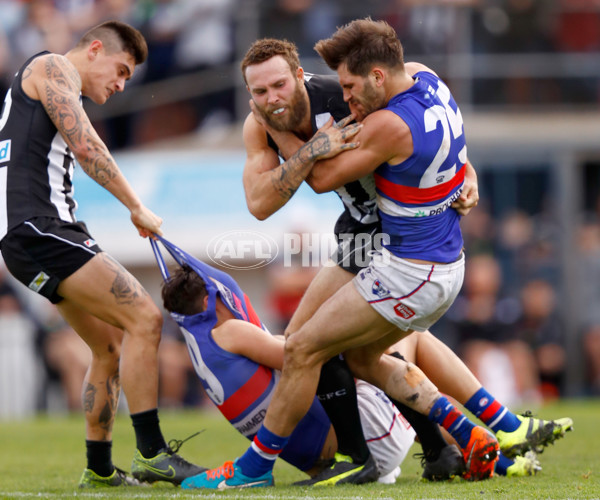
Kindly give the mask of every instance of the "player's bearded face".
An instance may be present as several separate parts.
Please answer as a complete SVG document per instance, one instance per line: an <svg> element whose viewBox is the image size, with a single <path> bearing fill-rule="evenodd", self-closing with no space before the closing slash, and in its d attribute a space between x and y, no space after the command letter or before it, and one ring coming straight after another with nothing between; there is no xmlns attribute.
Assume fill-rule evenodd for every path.
<svg viewBox="0 0 600 500"><path fill-rule="evenodd" d="M273 111L281 107L281 103L267 108L257 107L260 114L267 124L275 130L280 131L287 131L294 130L299 127L308 112L308 104L299 81L296 81L294 91L286 105L287 112L281 115L273 115Z"/></svg>
<svg viewBox="0 0 600 500"><path fill-rule="evenodd" d="M357 121L360 121L373 112L384 107L386 103L382 99L377 90L368 79L365 79L361 93L353 96L349 103L351 110L355 115Z"/></svg>

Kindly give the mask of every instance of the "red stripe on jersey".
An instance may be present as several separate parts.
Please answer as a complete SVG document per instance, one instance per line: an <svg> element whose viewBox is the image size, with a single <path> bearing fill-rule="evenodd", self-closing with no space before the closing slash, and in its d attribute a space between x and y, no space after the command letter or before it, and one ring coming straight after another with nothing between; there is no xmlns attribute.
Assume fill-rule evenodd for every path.
<svg viewBox="0 0 600 500"><path fill-rule="evenodd" d="M500 410L501 406L499 402L495 400L493 403L488 406L484 412L480 415L480 419L486 422L490 419Z"/></svg>
<svg viewBox="0 0 600 500"><path fill-rule="evenodd" d="M390 181L375 173L374 176L377 189L390 198L402 203L413 204L419 204L443 200L446 197L458 186L464 181L465 169L464 164L451 180L442 184L428 188L421 188L401 185Z"/></svg>
<svg viewBox="0 0 600 500"><path fill-rule="evenodd" d="M272 379L272 373L270 369L260 364L256 371L250 379L225 401L219 408L223 415L229 420L235 419L255 401L268 387Z"/></svg>
<svg viewBox="0 0 600 500"><path fill-rule="evenodd" d="M244 298L246 305L246 306L248 313L248 321L257 326L262 329L262 324L260 319L254 309L249 299L245 293L244 294Z"/></svg>
<svg viewBox="0 0 600 500"><path fill-rule="evenodd" d="M242 316L243 321L249 321L246 312L240 299L237 295L233 294L233 299L236 308Z"/></svg>

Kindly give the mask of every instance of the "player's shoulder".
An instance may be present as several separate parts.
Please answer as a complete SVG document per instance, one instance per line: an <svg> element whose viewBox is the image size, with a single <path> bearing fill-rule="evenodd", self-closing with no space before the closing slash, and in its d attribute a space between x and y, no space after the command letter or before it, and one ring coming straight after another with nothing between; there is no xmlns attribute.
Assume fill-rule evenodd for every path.
<svg viewBox="0 0 600 500"><path fill-rule="evenodd" d="M406 62L405 65L405 70L409 75L413 76L419 73L429 73L437 78L438 76L432 69L421 63L415 62Z"/></svg>
<svg viewBox="0 0 600 500"><path fill-rule="evenodd" d="M74 66L65 55L48 52L44 52L30 59L30 60L26 67L32 70L44 72L46 74L50 73L54 67L56 71L61 71L65 69L74 69Z"/></svg>
<svg viewBox="0 0 600 500"><path fill-rule="evenodd" d="M311 106L311 113L315 115L323 113L328 113L332 115L335 120L339 120L349 114L348 104L344 102L342 89L338 81L337 76L327 75L319 75L305 74L305 85L309 98Z"/></svg>
<svg viewBox="0 0 600 500"><path fill-rule="evenodd" d="M367 143L374 147L386 149L392 148L396 145L404 144L406 141L411 139L412 135L410 128L404 119L392 111L387 109L382 109L371 113L362 120L363 127L360 137L361 142Z"/></svg>
<svg viewBox="0 0 600 500"><path fill-rule="evenodd" d="M38 56L31 59L24 69L24 77L29 77L33 79L56 80L69 87L79 92L82 83L80 73L72 62L63 54L49 53L43 53Z"/></svg>
<svg viewBox="0 0 600 500"><path fill-rule="evenodd" d="M259 123L251 111L246 118L243 125L243 138L245 142L247 141L252 144L257 145L263 145L263 143L266 143L266 133L263 126Z"/></svg>

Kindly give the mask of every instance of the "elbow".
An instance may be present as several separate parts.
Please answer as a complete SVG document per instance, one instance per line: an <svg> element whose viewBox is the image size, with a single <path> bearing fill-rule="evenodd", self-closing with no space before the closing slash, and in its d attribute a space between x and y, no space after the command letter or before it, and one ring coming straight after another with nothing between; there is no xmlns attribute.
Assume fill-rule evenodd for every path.
<svg viewBox="0 0 600 500"><path fill-rule="evenodd" d="M340 186L334 185L334 178L329 175L325 175L325 172L322 171L317 173L313 170L306 179L307 183L315 193L320 194L330 192Z"/></svg>
<svg viewBox="0 0 600 500"><path fill-rule="evenodd" d="M271 214L265 211L251 211L252 214L257 220L262 221L266 220Z"/></svg>
<svg viewBox="0 0 600 500"><path fill-rule="evenodd" d="M249 211L257 220L262 221L266 220L275 211L268 210L264 205L260 203L252 202L248 201L247 204Z"/></svg>
<svg viewBox="0 0 600 500"><path fill-rule="evenodd" d="M333 188L325 184L322 180L312 179L309 183L310 187L312 188L314 192L318 194L322 194L331 191Z"/></svg>
<svg viewBox="0 0 600 500"><path fill-rule="evenodd" d="M89 159L88 153L89 153L88 149L82 143L76 146L71 144L69 147L71 151L80 165L83 165L87 163Z"/></svg>
<svg viewBox="0 0 600 500"><path fill-rule="evenodd" d="M313 186L313 191L317 194L321 194L329 192L331 190L318 186L314 187Z"/></svg>

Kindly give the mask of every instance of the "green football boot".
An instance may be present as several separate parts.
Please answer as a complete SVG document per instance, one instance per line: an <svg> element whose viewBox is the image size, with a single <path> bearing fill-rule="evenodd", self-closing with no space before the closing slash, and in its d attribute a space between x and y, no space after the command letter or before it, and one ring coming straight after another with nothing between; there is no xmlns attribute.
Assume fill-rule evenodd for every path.
<svg viewBox="0 0 600 500"><path fill-rule="evenodd" d="M524 455L527 451L532 450L537 453L541 453L545 446L564 436L566 432L573 430L573 420L569 418L563 418L555 420L545 420L533 418L529 412L523 415L517 415L517 418L521 421L521 425L514 431L510 432L498 431L496 437L499 443L501 452L507 457L512 458L519 455Z"/></svg>
<svg viewBox="0 0 600 500"><path fill-rule="evenodd" d="M101 488L110 487L133 486L141 486L142 484L135 478L128 476L126 472L120 469L116 468L110 476L106 477L100 476L90 469L86 468L83 472L79 482L79 488Z"/></svg>

